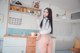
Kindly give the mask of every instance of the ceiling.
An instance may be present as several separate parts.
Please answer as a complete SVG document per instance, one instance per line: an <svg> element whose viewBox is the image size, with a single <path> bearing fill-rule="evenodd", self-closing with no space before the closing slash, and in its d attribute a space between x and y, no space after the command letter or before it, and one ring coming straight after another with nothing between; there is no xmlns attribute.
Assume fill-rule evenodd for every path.
<svg viewBox="0 0 80 53"><path fill-rule="evenodd" d="M64 9L68 11L79 11L80 9L80 0L41 0L39 1L50 2L54 5Z"/></svg>

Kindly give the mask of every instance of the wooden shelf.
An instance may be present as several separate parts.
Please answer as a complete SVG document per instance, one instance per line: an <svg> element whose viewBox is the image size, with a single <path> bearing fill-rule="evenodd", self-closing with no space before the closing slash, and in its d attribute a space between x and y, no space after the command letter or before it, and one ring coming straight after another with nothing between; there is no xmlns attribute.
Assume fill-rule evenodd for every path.
<svg viewBox="0 0 80 53"><path fill-rule="evenodd" d="M41 14L41 9L35 8L26 7L22 5L10 4L9 12L10 11L15 11L21 13L19 12L24 13L31 14L31 15L37 12L37 14L38 12L40 16Z"/></svg>
<svg viewBox="0 0 80 53"><path fill-rule="evenodd" d="M42 9L34 8L26 7L22 5L12 4L9 5L16 6L26 8L34 9L36 10L40 10Z"/></svg>

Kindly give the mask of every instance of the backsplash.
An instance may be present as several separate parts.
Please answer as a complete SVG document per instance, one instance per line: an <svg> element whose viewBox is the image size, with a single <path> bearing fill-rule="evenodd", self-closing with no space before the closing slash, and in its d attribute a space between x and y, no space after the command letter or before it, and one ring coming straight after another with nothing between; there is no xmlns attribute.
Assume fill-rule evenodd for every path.
<svg viewBox="0 0 80 53"><path fill-rule="evenodd" d="M39 31L38 30L28 29L22 29L12 28L8 28L7 33L7 35L12 35L10 34L15 35L23 35L25 32L26 35L30 35L31 31L32 32L38 33Z"/></svg>

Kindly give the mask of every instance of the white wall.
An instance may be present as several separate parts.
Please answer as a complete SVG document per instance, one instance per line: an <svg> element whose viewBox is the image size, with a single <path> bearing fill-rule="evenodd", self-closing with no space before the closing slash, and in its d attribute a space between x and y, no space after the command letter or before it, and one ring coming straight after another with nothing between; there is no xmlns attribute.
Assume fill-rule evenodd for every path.
<svg viewBox="0 0 80 53"><path fill-rule="evenodd" d="M77 37L80 41L80 23L76 25L78 26L76 27L77 29Z"/></svg>
<svg viewBox="0 0 80 53"><path fill-rule="evenodd" d="M54 35L61 36L71 36L72 34L72 24L70 23L58 22L53 22L53 25L54 29L53 27L54 31Z"/></svg>
<svg viewBox="0 0 80 53"><path fill-rule="evenodd" d="M0 0L0 14L4 15L3 16L3 20L1 24L0 25L0 36L2 37L6 32L6 27L7 21L8 9L8 0Z"/></svg>
<svg viewBox="0 0 80 53"><path fill-rule="evenodd" d="M26 29L37 29L36 24L36 22L35 17L28 14L24 14L12 12L10 12L10 17L17 18L21 18L22 20L22 24L20 25L16 25L8 24L8 28L13 28Z"/></svg>
<svg viewBox="0 0 80 53"><path fill-rule="evenodd" d="M72 36L72 24L68 22L70 19L71 16L69 11L66 11L66 17L67 17L66 20L65 19L62 19L62 17L56 17L56 14L60 14L60 15L63 15L65 11L65 10L56 6L54 6L53 4L52 9L53 10L53 30L54 30L54 34L55 36ZM67 22L66 22L67 21Z"/></svg>
<svg viewBox="0 0 80 53"><path fill-rule="evenodd" d="M76 38L80 40L80 23L78 23L74 24L74 26L76 28L72 29L76 32L74 32L76 36Z"/></svg>
<svg viewBox="0 0 80 53"><path fill-rule="evenodd" d="M76 36L74 37L80 40L80 19L75 20L77 19L75 19L72 23L74 23L72 25L72 29L73 33L72 31L73 36ZM80 12L80 10L75 10L77 11L71 11L70 14Z"/></svg>

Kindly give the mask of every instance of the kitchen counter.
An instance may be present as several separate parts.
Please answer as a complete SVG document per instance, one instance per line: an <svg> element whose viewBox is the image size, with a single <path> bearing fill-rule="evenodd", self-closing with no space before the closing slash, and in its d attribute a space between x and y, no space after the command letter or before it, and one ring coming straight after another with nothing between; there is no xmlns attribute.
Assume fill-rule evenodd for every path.
<svg viewBox="0 0 80 53"><path fill-rule="evenodd" d="M37 36L32 36L28 35L24 36L16 35L11 36L7 35L3 36L6 37L11 37L22 38L34 37L35 37ZM52 39L56 39L56 37L51 37Z"/></svg>

